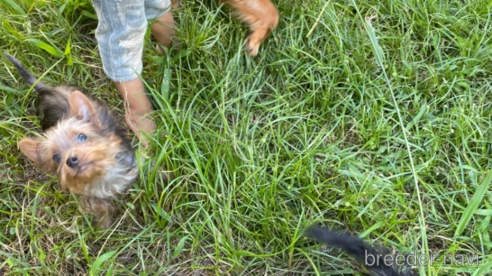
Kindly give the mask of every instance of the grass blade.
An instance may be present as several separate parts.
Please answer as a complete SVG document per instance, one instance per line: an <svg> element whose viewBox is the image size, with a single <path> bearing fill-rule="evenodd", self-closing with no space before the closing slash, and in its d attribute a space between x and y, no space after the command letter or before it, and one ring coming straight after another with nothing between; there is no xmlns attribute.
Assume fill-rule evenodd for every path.
<svg viewBox="0 0 492 276"><path fill-rule="evenodd" d="M188 237L189 236L185 236L181 238L173 253L172 257L175 258L181 253L186 241L187 241Z"/></svg>
<svg viewBox="0 0 492 276"><path fill-rule="evenodd" d="M26 15L25 11L18 5L14 2L10 0L4 0L4 2L10 6L16 11L17 11L19 15Z"/></svg>
<svg viewBox="0 0 492 276"><path fill-rule="evenodd" d="M492 261L490 261L488 262L483 264L479 266L479 268L471 275L474 276L485 275L490 274L492 267Z"/></svg>
<svg viewBox="0 0 492 276"><path fill-rule="evenodd" d="M64 57L64 52L59 49L44 42L40 40L36 39L26 39L26 41L31 43L40 48L46 51L52 55L60 58Z"/></svg>
<svg viewBox="0 0 492 276"><path fill-rule="evenodd" d="M113 257L117 251L118 250L114 250L105 253L97 258L92 265L92 266L90 269L90 275L99 275L100 273L100 269L101 265L109 259Z"/></svg>
<svg viewBox="0 0 492 276"><path fill-rule="evenodd" d="M477 211L478 207L482 200L488 188L491 181L492 175L492 169L484 179L482 183L478 188L464 211L454 235L455 238L461 234L467 226L473 215Z"/></svg>
<svg viewBox="0 0 492 276"><path fill-rule="evenodd" d="M373 17L369 17L365 19L365 25L367 33L373 46L373 49L375 54L376 60L379 66L383 67L384 61L384 55L382 50L380 46L374 29L371 23L371 20L375 18Z"/></svg>

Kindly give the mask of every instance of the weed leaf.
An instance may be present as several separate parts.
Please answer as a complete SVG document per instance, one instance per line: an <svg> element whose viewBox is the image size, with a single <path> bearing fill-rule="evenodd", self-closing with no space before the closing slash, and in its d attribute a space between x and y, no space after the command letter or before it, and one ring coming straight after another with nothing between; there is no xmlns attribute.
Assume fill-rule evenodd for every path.
<svg viewBox="0 0 492 276"><path fill-rule="evenodd" d="M481 203L485 193L490 183L492 176L492 169L487 175L480 186L479 186L466 209L465 210L461 218L455 233L454 238L461 234L468 225L469 221L471 220L472 216L477 210L480 203Z"/></svg>

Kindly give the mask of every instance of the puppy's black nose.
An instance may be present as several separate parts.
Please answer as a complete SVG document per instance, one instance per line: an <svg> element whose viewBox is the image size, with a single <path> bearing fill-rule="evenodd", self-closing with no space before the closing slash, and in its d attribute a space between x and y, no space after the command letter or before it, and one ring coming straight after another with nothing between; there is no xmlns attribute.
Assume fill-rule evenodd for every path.
<svg viewBox="0 0 492 276"><path fill-rule="evenodd" d="M69 167L73 168L77 166L78 164L78 157L76 156L72 156L67 158L66 163Z"/></svg>

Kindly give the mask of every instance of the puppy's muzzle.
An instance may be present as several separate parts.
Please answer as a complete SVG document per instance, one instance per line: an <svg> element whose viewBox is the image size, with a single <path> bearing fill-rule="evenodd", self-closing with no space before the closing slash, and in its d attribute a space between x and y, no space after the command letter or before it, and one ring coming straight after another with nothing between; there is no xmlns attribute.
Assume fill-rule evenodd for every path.
<svg viewBox="0 0 492 276"><path fill-rule="evenodd" d="M79 160L77 156L75 155L73 156L71 156L67 158L66 162L67 166L72 167L70 168L74 168L78 166L79 162Z"/></svg>

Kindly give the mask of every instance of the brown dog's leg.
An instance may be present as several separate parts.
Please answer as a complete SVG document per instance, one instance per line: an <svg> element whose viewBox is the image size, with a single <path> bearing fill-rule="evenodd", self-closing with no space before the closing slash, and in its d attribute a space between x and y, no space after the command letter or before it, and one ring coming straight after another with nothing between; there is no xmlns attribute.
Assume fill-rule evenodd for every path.
<svg viewBox="0 0 492 276"><path fill-rule="evenodd" d="M235 8L241 20L247 23L250 27L250 34L246 40L245 47L246 50L250 56L257 56L260 45L263 41L276 26L278 22L279 18L278 12L272 3L268 0L226 0L225 2Z"/></svg>

